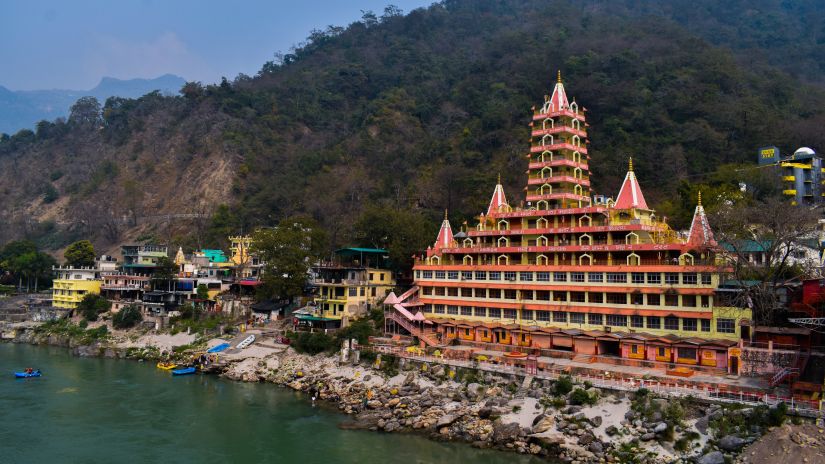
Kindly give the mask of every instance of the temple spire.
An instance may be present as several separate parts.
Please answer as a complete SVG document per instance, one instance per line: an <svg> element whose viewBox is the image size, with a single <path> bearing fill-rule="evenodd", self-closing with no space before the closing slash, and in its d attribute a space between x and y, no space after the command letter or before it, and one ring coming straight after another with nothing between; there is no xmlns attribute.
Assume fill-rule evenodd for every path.
<svg viewBox="0 0 825 464"><path fill-rule="evenodd" d="M633 208L640 209L649 210L648 206L642 192L637 179L633 170L632 159L630 157L628 164L628 171L616 200L614 208L619 209L629 209Z"/></svg>
<svg viewBox="0 0 825 464"><path fill-rule="evenodd" d="M559 69L557 72L557 83L562 83L561 75L561 71Z"/></svg>
<svg viewBox="0 0 825 464"><path fill-rule="evenodd" d="M713 233L701 202L701 191L698 191L697 204L688 234L687 244L692 247L699 248L716 246L717 244L714 238Z"/></svg>
<svg viewBox="0 0 825 464"><path fill-rule="evenodd" d="M501 181L501 177L499 173L497 183L492 197L489 204L487 212L487 217L496 212L499 212L502 207L509 208L509 205L506 198Z"/></svg>
<svg viewBox="0 0 825 464"><path fill-rule="evenodd" d="M565 110L569 108L569 101L565 91L564 86L561 80L561 74L558 70L557 79L557 83L556 83L552 94L549 100L551 106L550 111L558 111Z"/></svg>
<svg viewBox="0 0 825 464"><path fill-rule="evenodd" d="M450 248L453 244L453 234L450 223L448 219L448 211L449 210L445 209L445 216L438 234L437 239L433 248L435 249Z"/></svg>

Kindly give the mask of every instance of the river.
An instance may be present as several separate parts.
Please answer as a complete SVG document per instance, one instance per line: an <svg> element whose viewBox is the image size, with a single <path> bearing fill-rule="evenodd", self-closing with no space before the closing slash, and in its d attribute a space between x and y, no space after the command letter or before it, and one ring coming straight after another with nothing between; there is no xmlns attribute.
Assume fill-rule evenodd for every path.
<svg viewBox="0 0 825 464"><path fill-rule="evenodd" d="M415 435L391 434L339 429L338 424L348 419L331 407L320 405L313 407L305 396L275 385L239 383L212 376L195 375L173 378L169 372L158 369L152 364L126 360L73 357L66 348L8 344L0 345L0 462L5 463L262 463L334 464L341 463L538 463L537 459L504 452L476 449L464 444L440 443ZM33 379L14 379L12 373L26 367L40 368L45 376Z"/></svg>

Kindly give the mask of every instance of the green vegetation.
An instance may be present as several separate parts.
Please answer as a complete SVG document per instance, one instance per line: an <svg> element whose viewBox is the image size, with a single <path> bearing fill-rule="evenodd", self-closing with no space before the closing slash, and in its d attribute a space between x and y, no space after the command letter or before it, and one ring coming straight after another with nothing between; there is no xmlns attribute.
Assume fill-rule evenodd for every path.
<svg viewBox="0 0 825 464"><path fill-rule="evenodd" d="M38 250L37 244L29 240L20 240L6 243L0 250L0 280L4 284L16 284L18 289L27 291L31 290L38 291L41 287L47 287L52 279L52 269L57 263L51 256Z"/></svg>
<svg viewBox="0 0 825 464"><path fill-rule="evenodd" d="M137 305L131 304L120 309L117 313L113 315L112 320L113 327L119 329L125 329L133 327L144 319L143 318L140 309Z"/></svg>
<svg viewBox="0 0 825 464"><path fill-rule="evenodd" d="M95 252L93 244L88 240L82 240L72 244L65 250L64 255L67 265L74 267L92 267L95 263Z"/></svg>
<svg viewBox="0 0 825 464"><path fill-rule="evenodd" d="M97 320L100 314L108 312L111 308L111 304L108 300L97 294L92 294L90 293L85 295L76 308L76 312L82 315L83 319L90 322Z"/></svg>
<svg viewBox="0 0 825 464"><path fill-rule="evenodd" d="M570 404L577 405L591 405L595 404L598 400L598 395L590 394L582 388L576 388L571 392L569 400Z"/></svg>
<svg viewBox="0 0 825 464"><path fill-rule="evenodd" d="M91 98L78 101L69 118L0 137L0 176L33 177L33 172L52 173L69 205L66 214L89 226L85 233L117 237L120 232L110 219L128 196L119 172L153 173L160 185L174 185L177 173L158 170L154 153L169 153L169 162L181 164L194 155L212 161L231 160L231 198L216 198L211 222L190 229L205 245L219 246L228 233L274 225L277 220L297 214L311 216L330 232L330 244L387 246L394 266L402 267L433 238L446 208L455 227L485 208L499 171L512 204L520 202L530 109L552 88L556 69L561 69L570 96L588 108L594 188L600 193L615 195L626 170L626 154L634 156L636 171L649 202L678 227L687 227L698 187L707 192L705 206L721 205L743 175L736 165L755 165L756 148L772 143L788 151L800 145L824 146L825 100L820 60L815 60L823 8L810 0L783 6L766 0L725 2L676 0L663 6L650 0L631 2L512 0L489 2L450 0L400 16L393 8L381 15L369 13L351 25L312 32L303 45L264 64L255 76L241 76L212 85L188 82L179 97L150 93L138 99L109 98L102 106ZM13 218L0 234L3 241L34 232L55 244L67 239L59 233ZM10 181L11 192L0 199L0 212L44 194L40 188L25 189ZM31 172L12 167L13 160L26 155ZM91 165L91 172L68 169L70 165ZM146 206L138 194L133 205Z"/></svg>
<svg viewBox="0 0 825 464"><path fill-rule="evenodd" d="M35 329L36 333L61 336L67 337L83 345L88 345L98 341L103 341L109 338L108 328L104 325L93 329L86 329L86 325L76 325L67 319L61 319L47 322ZM84 319L81 323L86 321Z"/></svg>
<svg viewBox="0 0 825 464"><path fill-rule="evenodd" d="M554 393L559 396L563 396L569 394L573 389L573 384L572 379L568 376L560 376L553 384Z"/></svg>

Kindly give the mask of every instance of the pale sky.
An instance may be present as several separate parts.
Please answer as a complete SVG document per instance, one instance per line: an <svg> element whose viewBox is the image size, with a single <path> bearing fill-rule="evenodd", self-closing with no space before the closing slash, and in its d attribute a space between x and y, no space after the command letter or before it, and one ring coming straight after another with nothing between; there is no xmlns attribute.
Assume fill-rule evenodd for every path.
<svg viewBox="0 0 825 464"><path fill-rule="evenodd" d="M168 73L207 83L217 82L223 76L233 78L239 73L253 75L278 51L288 52L290 47L304 40L311 29L325 29L328 25L345 26L362 17L361 10L371 10L379 17L387 4L394 4L405 12L431 4L433 0L317 0L313 1L261 0L237 1L191 0L10 0L2 2L0 23L0 85L14 90L50 89L55 88L81 90L93 88L103 76L122 78L151 78Z"/></svg>

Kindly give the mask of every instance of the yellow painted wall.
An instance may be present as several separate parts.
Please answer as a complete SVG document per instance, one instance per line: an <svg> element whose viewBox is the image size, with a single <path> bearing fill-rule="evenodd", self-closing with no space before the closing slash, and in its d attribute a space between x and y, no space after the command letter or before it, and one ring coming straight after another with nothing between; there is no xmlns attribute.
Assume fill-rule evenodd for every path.
<svg viewBox="0 0 825 464"><path fill-rule="evenodd" d="M100 294L101 281L95 280L72 280L58 279L53 282L52 296L53 300L53 306L60 308L69 309L76 308L78 304L87 293L96 294Z"/></svg>

